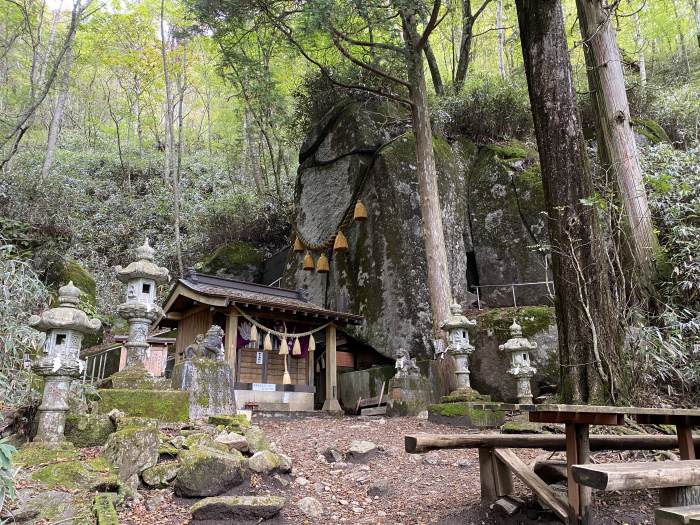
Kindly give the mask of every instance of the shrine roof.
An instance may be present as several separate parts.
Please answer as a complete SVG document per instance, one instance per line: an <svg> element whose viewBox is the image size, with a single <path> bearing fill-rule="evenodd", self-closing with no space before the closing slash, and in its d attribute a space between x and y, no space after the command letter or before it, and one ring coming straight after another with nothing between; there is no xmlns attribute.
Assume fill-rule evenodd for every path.
<svg viewBox="0 0 700 525"><path fill-rule="evenodd" d="M300 317L312 318L319 322L335 321L345 324L361 324L363 316L330 310L310 302L303 291L279 288L199 273L191 271L185 277L178 279L165 300L163 308L166 317L171 320L176 320L195 303L204 304L216 307L237 307L250 314L262 311L284 313Z"/></svg>

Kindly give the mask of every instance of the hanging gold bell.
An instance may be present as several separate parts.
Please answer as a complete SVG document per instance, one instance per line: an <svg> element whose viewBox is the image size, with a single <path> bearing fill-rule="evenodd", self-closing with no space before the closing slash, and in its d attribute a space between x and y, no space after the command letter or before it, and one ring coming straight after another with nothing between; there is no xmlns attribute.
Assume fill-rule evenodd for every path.
<svg viewBox="0 0 700 525"><path fill-rule="evenodd" d="M299 338L296 338L294 342L292 351L292 355L296 356L301 355L301 347L300 343Z"/></svg>
<svg viewBox="0 0 700 525"><path fill-rule="evenodd" d="M321 255L318 260L316 267L316 271L319 273L328 273L329 271L329 262L327 257L325 254L321 254Z"/></svg>
<svg viewBox="0 0 700 525"><path fill-rule="evenodd" d="M334 252L346 252L348 249L348 242L346 237L341 230L339 231L336 236L333 248Z"/></svg>
<svg viewBox="0 0 700 525"><path fill-rule="evenodd" d="M312 271L315 269L315 265L314 260L312 256L309 252L307 252L304 257L303 264L303 269L307 271Z"/></svg>
<svg viewBox="0 0 700 525"><path fill-rule="evenodd" d="M299 253L304 252L305 248L303 243L302 242L297 236L294 242L293 249L294 252Z"/></svg>
<svg viewBox="0 0 700 525"><path fill-rule="evenodd" d="M365 206L361 200L358 200L355 206L354 214L353 218L357 221L363 221L367 220L368 216L367 210Z"/></svg>

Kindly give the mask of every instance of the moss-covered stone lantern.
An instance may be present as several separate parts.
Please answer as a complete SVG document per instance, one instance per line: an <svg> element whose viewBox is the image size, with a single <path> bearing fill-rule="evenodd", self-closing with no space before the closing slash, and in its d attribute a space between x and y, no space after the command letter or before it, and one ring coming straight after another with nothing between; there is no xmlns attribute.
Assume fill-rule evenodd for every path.
<svg viewBox="0 0 700 525"><path fill-rule="evenodd" d="M505 343L499 346L499 350L510 353L510 368L508 372L516 378L517 382L517 393L518 403L523 404L533 404L533 399L530 382L537 370L530 363L530 351L536 348L537 344L531 342L522 335L522 327L514 320L510 328L511 338Z"/></svg>
<svg viewBox="0 0 700 525"><path fill-rule="evenodd" d="M457 388L456 394L473 392L470 385L469 355L474 351L474 347L469 343L468 327L476 325L476 321L468 319L462 312L462 307L457 303L453 303L450 308L451 316L441 324L441 329L448 333L448 343L447 352L453 356L456 364L456 368L455 372Z"/></svg>
<svg viewBox="0 0 700 525"><path fill-rule="evenodd" d="M119 315L129 323L129 339L125 345L127 349L127 367L136 364L142 364L146 358L149 346L147 339L150 325L162 316L162 309L156 302L156 285L169 281L169 273L167 268L157 266L153 261L155 252L146 239L143 245L136 249L136 261L131 263L126 267L117 266L116 270L118 279L127 285L126 302L121 304L118 308Z"/></svg>
<svg viewBox="0 0 700 525"><path fill-rule="evenodd" d="M32 365L33 372L45 379L42 402L38 409L38 425L35 440L50 443L57 443L63 440L66 414L69 408L70 385L72 380L79 377L84 365L80 360L80 350L84 334L95 333L101 329L101 322L97 319L91 319L78 306L82 291L70 282L58 290L58 307L49 309L38 315L30 317L28 324L35 329L46 333L44 348Z"/></svg>

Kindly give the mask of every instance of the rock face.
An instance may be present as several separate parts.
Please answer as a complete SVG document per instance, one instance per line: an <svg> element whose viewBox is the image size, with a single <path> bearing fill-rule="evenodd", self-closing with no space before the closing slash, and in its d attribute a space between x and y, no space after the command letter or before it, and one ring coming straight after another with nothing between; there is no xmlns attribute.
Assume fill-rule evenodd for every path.
<svg viewBox="0 0 700 525"><path fill-rule="evenodd" d="M257 521L271 518L278 514L285 504L285 498L274 496L238 496L234 497L218 497L206 498L198 502L191 507L191 513L194 521L207 520L220 520L229 523L240 523L244 521Z"/></svg>
<svg viewBox="0 0 700 525"><path fill-rule="evenodd" d="M179 362L174 366L172 374L172 383L173 389L189 392L189 419L196 419L213 415L230 414L236 412L236 406L234 390L233 372L227 363L206 358L192 358Z"/></svg>
<svg viewBox="0 0 700 525"><path fill-rule="evenodd" d="M349 311L365 316L365 324L350 331L352 336L368 344L385 356L393 358L398 348L404 347L415 357L432 357L430 341L431 316L427 288L427 262L423 239L415 155L415 140L411 133L389 132L385 121L401 112L389 106L369 107L365 104L345 102L332 109L308 136L301 150L295 197L296 210L295 225L303 241L309 244L322 245L333 238L347 210L353 207L355 193L367 207L368 219L360 224L354 223L344 230L349 242L349 251L332 256L330 275L302 271L300 255L291 253L284 276L284 285L290 288L307 288L312 302L342 311ZM526 248L544 238L543 223L538 214L542 205L536 182L539 173L532 166L528 151L520 147L518 158L505 161L491 149L479 148L464 139L451 144L435 136L434 145L451 284L455 299L465 306L475 300L468 290L468 284L496 284L543 278L543 266ZM496 294L485 299L491 304L512 304L512 299Z"/></svg>
<svg viewBox="0 0 700 525"><path fill-rule="evenodd" d="M217 496L242 483L245 477L242 454L227 453L212 449L201 448L196 450L190 450L182 452L179 457L181 464L175 483L175 491L178 496L189 497L198 497Z"/></svg>
<svg viewBox="0 0 700 525"><path fill-rule="evenodd" d="M160 438L158 428L149 426L147 427L127 427L111 434L108 439L103 452L106 459L119 470L119 478L132 489L138 488L139 474L148 468L157 464L159 457Z"/></svg>

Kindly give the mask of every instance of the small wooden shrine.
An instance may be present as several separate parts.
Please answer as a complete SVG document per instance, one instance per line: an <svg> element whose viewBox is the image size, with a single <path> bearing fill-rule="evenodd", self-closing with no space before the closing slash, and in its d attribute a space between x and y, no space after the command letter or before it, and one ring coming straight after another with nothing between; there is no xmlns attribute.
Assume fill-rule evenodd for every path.
<svg viewBox="0 0 700 525"><path fill-rule="evenodd" d="M176 349L176 360L183 359L183 351L214 324L224 329L224 358L234 372L235 394L239 407L252 406L259 410L307 411L321 406L323 410L339 411L337 380L337 357L338 331L349 325L361 324L363 318L357 315L332 311L309 302L300 291L272 287L202 274L191 271L177 281L163 304L164 315L158 326L177 328Z"/></svg>

